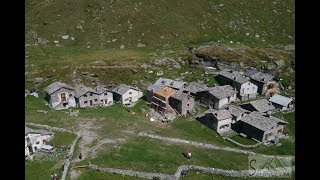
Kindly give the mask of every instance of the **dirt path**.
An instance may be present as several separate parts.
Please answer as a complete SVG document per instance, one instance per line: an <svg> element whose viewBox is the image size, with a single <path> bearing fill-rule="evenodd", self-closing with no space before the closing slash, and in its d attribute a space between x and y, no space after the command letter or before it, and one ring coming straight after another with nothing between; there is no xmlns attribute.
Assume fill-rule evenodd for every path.
<svg viewBox="0 0 320 180"><path fill-rule="evenodd" d="M139 132L138 135L139 136L148 137L154 139L163 140L163 141L175 143L180 144L186 144L198 147L205 148L221 150L233 152L237 153L241 153L251 155L259 155L267 157L273 156L274 155L269 155L256 153L251 151L242 150L242 149L228 147L218 146L213 144L209 144L198 142L192 141L176 138L164 137L143 132ZM295 156L290 156L293 157ZM289 157L288 155L287 157ZM281 158L280 156L279 158Z"/></svg>

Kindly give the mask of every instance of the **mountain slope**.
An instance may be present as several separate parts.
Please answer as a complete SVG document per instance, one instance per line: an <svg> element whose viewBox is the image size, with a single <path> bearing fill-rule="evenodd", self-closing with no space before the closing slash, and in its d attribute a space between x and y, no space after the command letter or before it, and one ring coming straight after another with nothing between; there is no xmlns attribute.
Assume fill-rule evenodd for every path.
<svg viewBox="0 0 320 180"><path fill-rule="evenodd" d="M276 0L272 1L266 0L196 0L111 0L109 1L97 0L26 0L26 43L34 43L34 39L38 37L49 40L49 45L54 45L53 41L58 40L61 46L72 46L98 48L118 48L121 46L135 48L138 44L159 48L163 47L186 46L193 44L199 44L207 42L236 43L252 46L266 47L270 45L285 45L294 44L294 14L295 12L293 0ZM75 38L74 40L65 40L61 39L61 35L68 35Z"/></svg>

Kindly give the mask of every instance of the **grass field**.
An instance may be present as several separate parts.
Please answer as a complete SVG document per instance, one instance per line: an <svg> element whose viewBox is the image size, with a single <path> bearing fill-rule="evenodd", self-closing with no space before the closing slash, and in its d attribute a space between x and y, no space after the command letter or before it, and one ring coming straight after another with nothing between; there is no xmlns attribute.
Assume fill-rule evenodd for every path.
<svg viewBox="0 0 320 180"><path fill-rule="evenodd" d="M103 166L108 166L118 168L137 170L151 172L162 172L172 174L176 171L177 167L183 164L190 164L214 167L225 169L243 169L247 167L247 155L239 154L235 157L232 156L230 152L197 148L184 145L174 145L163 142L142 137L135 137L127 141L129 142L119 146L114 146L105 148L103 153L102 151L97 158L90 160L84 160L78 164L88 164L88 161L91 161L91 163ZM186 148L189 148L192 153L192 158L189 160L182 155Z"/></svg>

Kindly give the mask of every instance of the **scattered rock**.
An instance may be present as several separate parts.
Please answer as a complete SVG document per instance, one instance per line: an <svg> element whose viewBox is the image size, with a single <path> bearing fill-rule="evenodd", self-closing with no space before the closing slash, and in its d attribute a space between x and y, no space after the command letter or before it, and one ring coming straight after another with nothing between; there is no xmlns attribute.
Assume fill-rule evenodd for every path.
<svg viewBox="0 0 320 180"><path fill-rule="evenodd" d="M289 51L290 50L295 50L295 45L286 45L284 48L284 49Z"/></svg>
<svg viewBox="0 0 320 180"><path fill-rule="evenodd" d="M178 69L182 68L181 67L179 63L176 64L175 65L174 63L173 68Z"/></svg>
<svg viewBox="0 0 320 180"><path fill-rule="evenodd" d="M42 77L37 77L34 79L34 83L36 83L36 84L44 82L44 78Z"/></svg>
<svg viewBox="0 0 320 180"><path fill-rule="evenodd" d="M145 47L147 45L140 43L139 44L138 42L137 47Z"/></svg>
<svg viewBox="0 0 320 180"><path fill-rule="evenodd" d="M72 37L69 39L73 40L76 38Z"/></svg>
<svg viewBox="0 0 320 180"><path fill-rule="evenodd" d="M44 110L38 110L36 111L42 113L46 114L48 112Z"/></svg>
<svg viewBox="0 0 320 180"><path fill-rule="evenodd" d="M254 36L257 38L261 37L257 34Z"/></svg>
<svg viewBox="0 0 320 180"><path fill-rule="evenodd" d="M285 66L285 62L283 60L279 60L274 62L275 63L277 67L281 68L281 67Z"/></svg>
<svg viewBox="0 0 320 180"><path fill-rule="evenodd" d="M112 39L112 43L113 42L117 41L117 39Z"/></svg>
<svg viewBox="0 0 320 180"><path fill-rule="evenodd" d="M69 35L65 35L61 36L61 38L65 40L69 39Z"/></svg>
<svg viewBox="0 0 320 180"><path fill-rule="evenodd" d="M52 42L56 43L54 44L58 44L60 42L56 40Z"/></svg>
<svg viewBox="0 0 320 180"><path fill-rule="evenodd" d="M124 49L125 47L125 45L121 44L120 47L120 49Z"/></svg>
<svg viewBox="0 0 320 180"><path fill-rule="evenodd" d="M36 38L35 41L37 44L45 44L49 42L48 40L40 38Z"/></svg>
<svg viewBox="0 0 320 180"><path fill-rule="evenodd" d="M156 73L159 77L160 76L163 75L163 71L161 70Z"/></svg>

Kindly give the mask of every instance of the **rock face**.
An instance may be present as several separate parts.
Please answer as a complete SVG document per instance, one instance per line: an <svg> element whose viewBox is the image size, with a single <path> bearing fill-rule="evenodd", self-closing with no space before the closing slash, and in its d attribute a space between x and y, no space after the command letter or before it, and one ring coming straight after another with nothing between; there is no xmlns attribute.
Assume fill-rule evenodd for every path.
<svg viewBox="0 0 320 180"><path fill-rule="evenodd" d="M282 60L278 60L274 62L278 68L283 68L281 67L285 66L285 62Z"/></svg>

